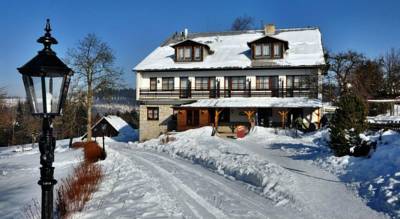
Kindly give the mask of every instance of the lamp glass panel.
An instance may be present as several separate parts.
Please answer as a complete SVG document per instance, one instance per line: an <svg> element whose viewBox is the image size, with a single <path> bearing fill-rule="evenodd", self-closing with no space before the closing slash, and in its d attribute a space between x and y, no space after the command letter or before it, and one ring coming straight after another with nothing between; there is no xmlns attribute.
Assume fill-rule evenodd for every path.
<svg viewBox="0 0 400 219"><path fill-rule="evenodd" d="M47 77L49 78L45 78L46 83L46 107L47 113L58 113L59 111L59 102L61 98L63 77Z"/></svg>
<svg viewBox="0 0 400 219"><path fill-rule="evenodd" d="M35 111L35 113L43 113L44 111L43 107L42 82L42 78L40 77L30 77L32 78L33 86L31 90L32 92L33 90L32 97L33 103Z"/></svg>

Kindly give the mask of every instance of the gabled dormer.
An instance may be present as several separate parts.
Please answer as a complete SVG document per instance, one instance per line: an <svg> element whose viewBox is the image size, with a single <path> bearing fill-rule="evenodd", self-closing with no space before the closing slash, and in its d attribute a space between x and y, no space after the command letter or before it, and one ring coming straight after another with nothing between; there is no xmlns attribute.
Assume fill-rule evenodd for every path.
<svg viewBox="0 0 400 219"><path fill-rule="evenodd" d="M284 55L286 51L289 47L288 45L288 41L287 41L268 35L262 37L247 43L251 50L251 55L252 59L280 59L284 58Z"/></svg>
<svg viewBox="0 0 400 219"><path fill-rule="evenodd" d="M171 47L175 49L175 59L174 57L175 62L200 62L204 60L205 56L211 53L210 48L208 45L191 40L187 39L187 40L182 41L171 46Z"/></svg>

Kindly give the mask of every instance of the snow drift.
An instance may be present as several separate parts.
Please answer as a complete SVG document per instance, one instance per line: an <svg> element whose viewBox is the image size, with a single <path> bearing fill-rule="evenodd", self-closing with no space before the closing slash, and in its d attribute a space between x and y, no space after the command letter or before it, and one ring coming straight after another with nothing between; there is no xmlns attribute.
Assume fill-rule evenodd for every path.
<svg viewBox="0 0 400 219"><path fill-rule="evenodd" d="M244 182L250 185L252 189L256 190L264 196L274 201L279 205L282 205L292 201L291 190L290 184L292 183L292 179L289 173L283 168L277 165L264 160L257 156L249 154L244 150L232 142L216 137L211 136L212 130L210 126L197 129L193 129L174 135L175 140L163 144L164 135L157 139L150 140L143 143L138 144L137 147L141 148L154 150L167 153L173 156L177 156L189 160L193 162L227 177Z"/></svg>

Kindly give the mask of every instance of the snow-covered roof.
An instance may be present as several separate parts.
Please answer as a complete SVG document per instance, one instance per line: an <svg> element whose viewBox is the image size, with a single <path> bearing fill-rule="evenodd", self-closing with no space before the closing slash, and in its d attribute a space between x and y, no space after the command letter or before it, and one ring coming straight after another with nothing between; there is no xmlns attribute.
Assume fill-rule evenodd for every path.
<svg viewBox="0 0 400 219"><path fill-rule="evenodd" d="M189 40L208 45L214 53L205 57L202 62L174 62L175 51L171 46L177 43L173 38L157 48L151 53L134 68L135 71L157 70L202 69L239 68L252 68L251 52L247 43L259 39L264 36L264 31L254 30L250 31L236 32L204 33L194 33L188 36ZM286 52L283 59L278 59L268 60L263 67L293 67L316 66L324 65L325 63L321 37L321 34L318 28L295 28L291 29L278 29L275 34L270 36L288 42L289 49Z"/></svg>
<svg viewBox="0 0 400 219"><path fill-rule="evenodd" d="M114 115L107 115L109 116L105 116L92 126L92 128L96 127L101 121L105 120L120 134L130 134L136 132L126 121L119 117ZM83 135L86 136L86 135L87 134Z"/></svg>
<svg viewBox="0 0 400 219"><path fill-rule="evenodd" d="M214 108L251 108L255 107L276 108L318 108L322 106L322 102L317 99L312 99L304 97L292 97L288 98L270 97L235 97L231 98L207 99L201 99L189 104L184 104L179 107L192 107L197 108L201 107Z"/></svg>
<svg viewBox="0 0 400 219"><path fill-rule="evenodd" d="M380 115L372 117L367 117L368 122L371 123L383 124L392 123L400 123L400 117L399 115L395 116L383 115Z"/></svg>

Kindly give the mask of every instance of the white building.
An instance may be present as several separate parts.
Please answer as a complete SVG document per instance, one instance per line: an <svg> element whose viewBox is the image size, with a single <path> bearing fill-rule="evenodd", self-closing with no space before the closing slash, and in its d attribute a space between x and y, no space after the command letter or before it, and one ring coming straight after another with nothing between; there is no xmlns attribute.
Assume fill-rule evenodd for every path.
<svg viewBox="0 0 400 219"><path fill-rule="evenodd" d="M275 25L267 25L264 30L205 33L190 33L186 30L180 34L176 33L151 53L134 68L136 75L137 98L140 104L140 140L152 138L171 129L184 130L189 128L207 125L218 125L219 131L223 131L225 127L232 127L239 124L256 123L263 126L291 126L297 117L302 117L306 126L312 123L319 124L321 101L322 74L325 63L320 30L316 28L275 29Z"/></svg>

